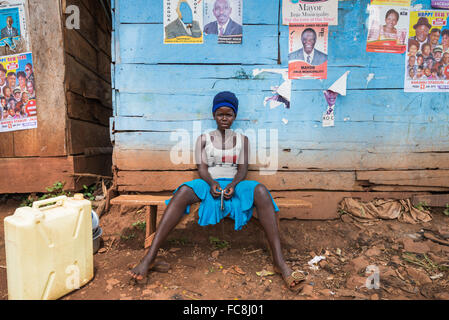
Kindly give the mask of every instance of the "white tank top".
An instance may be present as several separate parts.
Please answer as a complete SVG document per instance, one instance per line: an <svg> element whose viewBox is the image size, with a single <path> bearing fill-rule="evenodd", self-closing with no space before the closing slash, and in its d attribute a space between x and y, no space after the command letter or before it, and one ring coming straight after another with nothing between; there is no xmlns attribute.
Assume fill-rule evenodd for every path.
<svg viewBox="0 0 449 320"><path fill-rule="evenodd" d="M237 138L236 145L231 149L227 149L223 150L216 147L213 144L210 133L206 133L206 142L205 149L207 160L208 170L211 176L214 180L220 178L228 178L233 179L237 172L239 161L243 155L241 155L242 147L242 135L236 132L234 132Z"/></svg>

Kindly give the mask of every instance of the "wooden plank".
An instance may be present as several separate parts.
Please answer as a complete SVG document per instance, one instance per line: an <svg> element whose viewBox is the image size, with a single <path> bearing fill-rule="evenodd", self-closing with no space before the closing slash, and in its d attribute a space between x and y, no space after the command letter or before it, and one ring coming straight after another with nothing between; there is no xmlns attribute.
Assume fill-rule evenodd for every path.
<svg viewBox="0 0 449 320"><path fill-rule="evenodd" d="M84 154L86 149L90 148L107 147L112 147L111 143L109 139L109 128L92 123L72 119L68 119L68 125L69 138L68 145L69 151L71 155Z"/></svg>
<svg viewBox="0 0 449 320"><path fill-rule="evenodd" d="M327 149L319 150L310 150L306 145L304 149L289 152L280 150L279 153L277 169L281 171L290 170L355 170L366 170L387 169L391 170L404 169L422 169L423 163L427 166L440 169L449 169L449 160L447 154L438 152L432 153L410 152L382 153L378 152L374 153L363 150L341 150L329 144ZM122 149L115 146L113 159L114 163L120 170L130 171L173 170L192 170L196 169L192 152L188 158L192 160L189 164L171 160L169 151L163 150L154 150L150 148L140 149ZM253 163L249 166L254 170L261 166L260 158L256 157L257 163ZM390 148L394 151L394 146Z"/></svg>
<svg viewBox="0 0 449 320"><path fill-rule="evenodd" d="M107 108L100 104L98 100L86 98L70 91L69 90L66 94L67 99L68 115L71 119L82 120L92 122L105 126L109 126L109 119L112 115L112 110Z"/></svg>
<svg viewBox="0 0 449 320"><path fill-rule="evenodd" d="M356 174L357 180L363 180L373 184L383 185L416 186L441 187L449 187L449 170L405 170L403 171L357 171Z"/></svg>
<svg viewBox="0 0 449 320"><path fill-rule="evenodd" d="M412 203L413 205L424 204L427 206L434 207L442 207L447 208L449 204L449 194L434 194L430 195L414 195L412 198Z"/></svg>
<svg viewBox="0 0 449 320"><path fill-rule="evenodd" d="M66 145L66 109L64 87L65 72L64 68L63 41L62 25L54 21L60 21L59 7L52 2L44 2L37 0L30 0L28 3L30 15L28 24L34 28L29 28L31 44L33 51L34 70L36 81L36 86L38 117L38 128L14 132L15 156L61 156L67 154Z"/></svg>
<svg viewBox="0 0 449 320"><path fill-rule="evenodd" d="M118 40L120 44L120 55L122 63L140 63L145 64L168 63L197 63L208 64L212 63L259 64L276 64L278 59L278 39L277 35L278 29L278 25L243 25L244 40L241 45L229 44L218 44L217 35L206 35L204 38L204 44L182 44L182 54L180 54L180 44L167 44L163 45L163 24L121 24L118 33ZM155 42L161 45L155 46Z"/></svg>
<svg viewBox="0 0 449 320"><path fill-rule="evenodd" d="M96 177L82 176L82 174L87 174L103 176L112 176L112 160L110 154L98 154L100 155L88 156L77 156L71 157L73 162L73 187L74 190L83 190L83 185L89 185L98 182L99 178Z"/></svg>
<svg viewBox="0 0 449 320"><path fill-rule="evenodd" d="M157 65L146 64L143 62L139 64L123 63L116 66L116 87L121 93L189 94L201 95L206 94L210 95L225 90L233 90L239 97L243 94L261 94L270 95L271 87L283 83L281 75L264 72L253 78L253 71L257 69L287 69L285 65L233 65L184 65L176 67L167 64ZM334 66L328 80L314 80L292 81L292 105L299 109L304 103L312 103L299 98L303 92L313 90L319 92L321 98L323 90L327 90L344 72L351 71L347 84L347 90L365 90L365 98L376 105L380 104L375 98L381 97L377 95L369 97L370 91L366 91L368 83L367 78L371 72L368 68L363 68L351 66ZM396 65L377 69L379 73L388 73L382 77L374 77L369 83L369 89L381 89L395 96L399 91L403 98L410 101L423 98L430 100L429 96L418 93L409 93L404 97L403 86L403 78L396 76L403 73L403 66ZM120 46L121 50L130 50L135 47L125 47L122 42ZM346 97L340 97L336 100L340 103L351 96L347 95ZM173 54L179 57L179 52L174 50ZM139 62L138 58L134 58L133 62ZM199 59L201 51L195 56ZM163 56L169 58L168 53ZM419 104L420 100L414 102ZM387 103L385 108L391 103ZM388 89L397 88L398 90Z"/></svg>
<svg viewBox="0 0 449 320"><path fill-rule="evenodd" d="M349 121L401 122L424 123L445 122L449 121L449 116L444 107L449 104L449 96L444 94L438 95L405 95L401 90L393 90L377 89L374 94L367 96L367 90L361 89L354 89L345 97L338 97L337 101L338 107L335 112L336 121L344 122ZM134 93L119 92L119 103L116 103L117 116L142 116L149 120L159 121L212 119L211 104L215 95L219 91L208 86L199 94L174 91L166 94L158 92ZM288 110L282 107L270 109L268 105L264 105L264 99L269 96L269 86L275 86L281 79L275 77L264 80L265 84L259 91L245 92L237 87L235 91L241 105L239 112L238 119L251 119L270 116L276 118L285 117L289 119L319 121L326 103L322 90L292 91L292 100L295 104ZM360 100L367 101L361 107Z"/></svg>
<svg viewBox="0 0 449 320"><path fill-rule="evenodd" d="M260 175L258 171L254 172L252 171L248 173L247 180L256 180L265 185L271 190L287 190L306 189L329 190L342 190L351 191L355 190L362 191L363 189L355 184L355 177L354 172L279 172L274 175ZM117 183L119 191L130 191L151 192L172 191L185 182L198 178L197 171L159 171L155 172L149 171L119 171L117 175Z"/></svg>
<svg viewBox="0 0 449 320"><path fill-rule="evenodd" d="M98 51L83 38L79 32L75 29L69 29L65 28L64 31L65 49L66 53L68 53L73 57L80 63L92 70L98 71L97 59Z"/></svg>
<svg viewBox="0 0 449 320"><path fill-rule="evenodd" d="M281 149L305 149L309 146L324 144L324 148L317 149L326 149L326 144L336 143L335 149L340 149L338 144L342 144L343 149L350 150L357 150L357 145L367 146L367 152L398 152L402 153L419 152L448 152L448 141L442 138L438 139L438 134L448 132L449 128L443 124L413 124L381 122L368 122L349 121L331 128L322 127L321 122L309 121L291 121L288 126L276 122L260 120L256 121L236 121L233 128L249 136L255 136L249 140L255 145L257 136L265 132L267 139L265 144L269 146L267 138L271 135L275 140L277 135L277 143ZM203 125L199 125L192 122L180 122L169 124L150 122L154 124L151 130L141 131L133 127L127 127L127 132L115 132L117 147L124 149L145 149L149 147L156 150L170 150L180 138L173 133L183 134L192 141L191 146L196 142L196 137L203 132L207 132L216 128L208 121ZM201 130L194 131L197 127Z"/></svg>
<svg viewBox="0 0 449 320"><path fill-rule="evenodd" d="M104 106L112 105L112 90L109 83L104 80L92 71L83 66L72 57L66 54L66 63L67 77L65 85L68 92L69 90L87 98L96 99L102 102Z"/></svg>
<svg viewBox="0 0 449 320"><path fill-rule="evenodd" d="M118 1L117 8L120 13L120 19L121 23L157 23L161 24L163 21L163 1L141 0L130 2L121 0L123 1ZM265 2L263 5L263 10L261 10L260 0L245 0L243 4L243 24L270 24L277 25L278 23L279 1L270 0Z"/></svg>
<svg viewBox="0 0 449 320"><path fill-rule="evenodd" d="M78 31L92 46L107 53L110 52L110 46L107 45L107 42L103 41L101 37L105 33L99 26L96 22L97 17L92 15L87 7L83 4L81 0L66 0L66 5L76 5L80 10L80 28Z"/></svg>
<svg viewBox="0 0 449 320"><path fill-rule="evenodd" d="M73 178L69 176L73 171L73 163L71 159L67 157L54 157L44 158L35 157L31 158L6 158L0 159L0 170L2 173L2 179L0 179L0 193L20 193L43 192L47 192L46 187L52 186L55 182L66 182L66 188L69 189L73 186Z"/></svg>
<svg viewBox="0 0 449 320"><path fill-rule="evenodd" d="M14 133L12 132L3 132L1 133L0 134L0 158L14 157Z"/></svg>

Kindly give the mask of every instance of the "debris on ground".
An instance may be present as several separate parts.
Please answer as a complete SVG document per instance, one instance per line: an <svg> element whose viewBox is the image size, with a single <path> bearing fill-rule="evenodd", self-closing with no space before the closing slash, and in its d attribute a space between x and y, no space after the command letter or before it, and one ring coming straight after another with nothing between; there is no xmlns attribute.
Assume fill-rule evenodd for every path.
<svg viewBox="0 0 449 320"><path fill-rule="evenodd" d="M84 287L67 295L64 300L86 299L201 300L227 299L252 300L296 300L383 300L404 299L409 300L438 299L449 300L449 240L449 217L442 212L446 208L429 209L432 220L413 223L397 219L379 219L374 226L349 218L325 221L299 220L281 220L280 227L284 256L291 270L306 270L313 266L315 270L305 273L307 279L299 294L286 289L282 276L274 272L271 254L267 247L263 233L256 224L251 222L240 231L235 231L233 220L227 219L217 226L201 227L193 219L184 228L175 228L158 252L158 259L163 259L170 267L169 272L150 270L147 280L133 286L129 285L129 268L133 268L142 258L146 251L144 247L145 231L132 225L142 220L144 212L139 208L129 209L123 214L117 206L113 206L99 218L104 231L102 248L94 255L95 278ZM6 265L3 234L0 232L0 299L7 299ZM5 216L13 214L21 199L13 200L8 199L0 204L0 230Z"/></svg>

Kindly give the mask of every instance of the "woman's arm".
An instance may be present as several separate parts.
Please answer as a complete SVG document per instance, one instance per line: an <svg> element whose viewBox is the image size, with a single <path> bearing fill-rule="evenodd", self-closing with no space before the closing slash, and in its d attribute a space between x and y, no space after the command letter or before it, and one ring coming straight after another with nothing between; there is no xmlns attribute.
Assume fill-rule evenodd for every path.
<svg viewBox="0 0 449 320"><path fill-rule="evenodd" d="M197 140L195 151L195 158L199 175L201 179L205 181L210 185L211 189L210 191L213 197L219 197L221 194L221 188L218 182L213 179L208 171L207 156L205 151L206 139L205 135L201 135Z"/></svg>
<svg viewBox="0 0 449 320"><path fill-rule="evenodd" d="M225 196L228 200L229 199L233 196L235 188L235 186L246 178L248 172L249 162L249 142L248 138L244 135L243 147L241 153L238 158L238 164L237 173L234 178L232 182L225 188Z"/></svg>

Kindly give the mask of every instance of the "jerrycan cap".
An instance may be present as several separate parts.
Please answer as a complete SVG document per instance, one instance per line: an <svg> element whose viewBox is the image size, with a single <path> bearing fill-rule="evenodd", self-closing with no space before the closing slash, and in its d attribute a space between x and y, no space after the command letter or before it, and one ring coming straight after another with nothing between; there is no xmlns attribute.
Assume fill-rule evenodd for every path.
<svg viewBox="0 0 449 320"><path fill-rule="evenodd" d="M73 198L75 199L73 200L84 200L84 195L80 193L76 193Z"/></svg>

